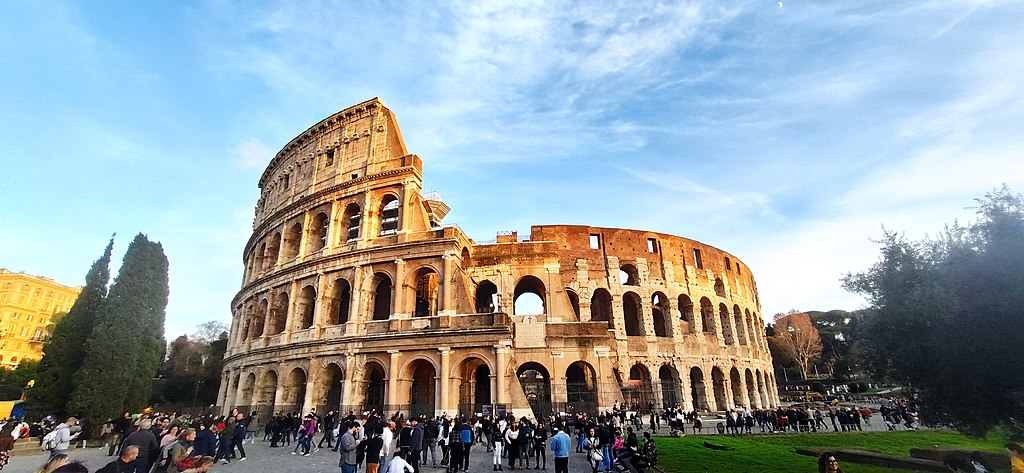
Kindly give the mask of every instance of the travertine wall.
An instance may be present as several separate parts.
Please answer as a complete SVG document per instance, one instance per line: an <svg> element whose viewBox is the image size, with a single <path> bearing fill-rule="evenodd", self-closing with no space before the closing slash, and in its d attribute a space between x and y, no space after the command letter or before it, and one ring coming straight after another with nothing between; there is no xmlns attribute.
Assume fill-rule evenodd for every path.
<svg viewBox="0 0 1024 473"><path fill-rule="evenodd" d="M753 275L741 260L714 247L680 237L643 231L562 225L533 226L528 240L513 234L499 235L495 243L477 244L455 226L440 224L449 208L437 198L422 195L422 161L407 152L393 114L376 98L335 114L307 130L280 151L262 176L253 233L243 252L245 271L242 288L233 301L233 319L219 405L260 411L324 409L405 411L414 413L481 412L486 404L500 404L524 416L536 412L606 409L617 401L713 410L778 404ZM527 312L526 297L541 300L540 309Z"/></svg>

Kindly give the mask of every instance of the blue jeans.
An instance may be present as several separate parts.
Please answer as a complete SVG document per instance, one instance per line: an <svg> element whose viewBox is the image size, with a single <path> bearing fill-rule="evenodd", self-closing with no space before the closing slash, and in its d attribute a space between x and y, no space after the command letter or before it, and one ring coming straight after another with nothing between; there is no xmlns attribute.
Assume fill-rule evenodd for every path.
<svg viewBox="0 0 1024 473"><path fill-rule="evenodd" d="M604 445L602 448L602 454L604 459L601 463L601 467L603 471L610 471L613 454L611 445Z"/></svg>
<svg viewBox="0 0 1024 473"><path fill-rule="evenodd" d="M356 469L356 465L353 464L343 463L341 467L342 469L342 473L355 473Z"/></svg>

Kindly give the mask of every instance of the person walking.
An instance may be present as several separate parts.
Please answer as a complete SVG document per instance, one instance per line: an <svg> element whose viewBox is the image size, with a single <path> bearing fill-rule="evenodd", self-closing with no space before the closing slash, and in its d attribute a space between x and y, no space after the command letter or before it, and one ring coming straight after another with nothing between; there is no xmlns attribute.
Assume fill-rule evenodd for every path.
<svg viewBox="0 0 1024 473"><path fill-rule="evenodd" d="M449 431L447 442L449 451L449 458L447 470L448 473L457 473L463 464L462 459L462 434L458 419L455 419Z"/></svg>
<svg viewBox="0 0 1024 473"><path fill-rule="evenodd" d="M327 442L327 448L333 449L334 437L334 431L336 420L336 415L333 410L329 410L323 421L323 425L324 433L317 446L319 448L323 448L323 444L326 439Z"/></svg>
<svg viewBox="0 0 1024 473"><path fill-rule="evenodd" d="M219 433L219 444L217 452L214 458L216 462L218 460L226 464L230 463L230 457L233 451L233 440L235 429L235 419L231 417L226 419L223 429Z"/></svg>
<svg viewBox="0 0 1024 473"><path fill-rule="evenodd" d="M342 469L342 473L355 473L357 461L357 454L356 450L360 443L356 438L358 430L358 426L354 421L346 426L346 431L339 441L339 449L341 453L339 465Z"/></svg>
<svg viewBox="0 0 1024 473"><path fill-rule="evenodd" d="M422 464L426 465L430 456L432 467L436 468L438 464L437 451L437 442L439 433L439 429L437 420L432 418L425 422L424 433Z"/></svg>
<svg viewBox="0 0 1024 473"><path fill-rule="evenodd" d="M552 429L554 433L550 445L550 449L553 453L554 461L554 473L568 473L568 458L571 441L568 434L556 427Z"/></svg>
<svg viewBox="0 0 1024 473"><path fill-rule="evenodd" d="M537 469L546 470L546 445L548 437L547 429L544 421L542 418L533 430L533 439L534 443L533 447L534 457L534 468Z"/></svg>
<svg viewBox="0 0 1024 473"><path fill-rule="evenodd" d="M381 454L383 447L383 440L380 435L379 431L375 430L369 434L369 438L365 441L366 469L366 473L377 473L379 469L381 460Z"/></svg>
<svg viewBox="0 0 1024 473"><path fill-rule="evenodd" d="M74 417L69 417L66 421L57 425L54 429L56 446L50 450L50 458L57 456L55 455L65 454L70 447L71 442L79 435L77 433L73 434L69 430L77 424L77 419Z"/></svg>
<svg viewBox="0 0 1024 473"><path fill-rule="evenodd" d="M492 431L488 437L491 444L491 449L493 453L492 466L494 471L501 471L503 470L501 462L505 443L504 436L504 429L505 425L504 420L496 421L491 424Z"/></svg>
<svg viewBox="0 0 1024 473"><path fill-rule="evenodd" d="M130 470L132 461L137 457L139 451L138 447L130 446L125 448L124 452L115 460L109 463L102 468L96 471L96 473L128 473Z"/></svg>
<svg viewBox="0 0 1024 473"><path fill-rule="evenodd" d="M504 436L506 443L509 470L515 470L517 461L519 456L519 443L518 439L519 435L519 427L517 422L513 422L511 426L506 431Z"/></svg>
<svg viewBox="0 0 1024 473"><path fill-rule="evenodd" d="M461 428L462 452L462 472L468 472L470 458L470 454L474 441L473 427L465 417Z"/></svg>
<svg viewBox="0 0 1024 473"><path fill-rule="evenodd" d="M160 451L159 444L156 437L151 431L152 423L152 419L144 419L139 422L138 430L127 435L124 441L124 447L135 445L139 450L138 455L132 463L132 468L131 473L148 473L153 462Z"/></svg>

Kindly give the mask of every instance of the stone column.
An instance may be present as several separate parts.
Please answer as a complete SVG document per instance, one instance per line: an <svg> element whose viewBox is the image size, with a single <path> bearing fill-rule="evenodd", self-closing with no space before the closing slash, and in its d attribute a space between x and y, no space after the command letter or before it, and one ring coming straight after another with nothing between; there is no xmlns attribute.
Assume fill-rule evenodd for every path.
<svg viewBox="0 0 1024 473"><path fill-rule="evenodd" d="M679 372L679 367L678 363L673 363L679 375L679 379L681 391L680 395L682 408L687 412L695 409L694 401L692 398L690 380L688 371L684 372Z"/></svg>
<svg viewBox="0 0 1024 473"><path fill-rule="evenodd" d="M754 407L747 388L746 384L745 371L740 371L740 387L741 395L743 400L744 406L749 409L753 409Z"/></svg>
<svg viewBox="0 0 1024 473"><path fill-rule="evenodd" d="M228 392L230 388L231 372L229 371L224 371L222 375L222 379L217 398L217 404L221 407L223 414L229 411L230 407L228 407Z"/></svg>
<svg viewBox="0 0 1024 473"><path fill-rule="evenodd" d="M314 356L309 358L309 361L307 370L306 389L304 395L303 404L303 408L300 412L300 414L309 412L314 406L315 398L320 370L317 363L317 357ZM326 413L317 413L322 415Z"/></svg>
<svg viewBox="0 0 1024 473"><path fill-rule="evenodd" d="M502 343L494 347L497 361L496 372L496 382L497 404L508 404L509 400L508 391L508 382L507 369L509 349L508 345Z"/></svg>
<svg viewBox="0 0 1024 473"><path fill-rule="evenodd" d="M298 286L298 281L292 281L289 293L289 303L287 308L285 326L285 330L282 336L282 342L286 343L290 341L291 335L294 329L296 308L297 304L297 297L299 289Z"/></svg>
<svg viewBox="0 0 1024 473"><path fill-rule="evenodd" d="M450 386L451 382L450 375L450 356L451 348L447 347L443 347L439 349L441 356L441 364L440 368L441 372L439 375L440 383L440 410L443 412L452 412L450 396Z"/></svg>
<svg viewBox="0 0 1024 473"><path fill-rule="evenodd" d="M564 291L561 285L561 281L559 275L559 270L560 266L557 263L544 265L545 273L546 277L544 283L545 284L544 309L547 322L560 322L566 319L563 315L563 312L559 311L556 307L554 295L559 291ZM566 318L569 320L575 319L575 314ZM559 298L560 303L564 298Z"/></svg>
<svg viewBox="0 0 1024 473"><path fill-rule="evenodd" d="M455 253L446 252L442 257L443 261L442 270L442 274L440 275L441 305L438 315L455 315L456 311L454 301L455 289L452 281L453 277L453 261L456 257Z"/></svg>
<svg viewBox="0 0 1024 473"><path fill-rule="evenodd" d="M394 261L396 266L395 277L396 279L393 284L392 305L394 317L407 315L405 306L406 294L408 290L405 285L406 262L400 258Z"/></svg>
<svg viewBox="0 0 1024 473"><path fill-rule="evenodd" d="M335 199L332 203L329 221L328 234L328 240L325 249L330 249L332 250L338 247L342 240L348 236L338 232L347 231L347 222L343 225L337 221L339 214L342 210L340 207L341 202Z"/></svg>
<svg viewBox="0 0 1024 473"><path fill-rule="evenodd" d="M302 229L299 246L299 251L296 260L300 262L304 261L306 254L306 250L308 242L309 228L311 219L309 210L304 212Z"/></svg>
<svg viewBox="0 0 1024 473"><path fill-rule="evenodd" d="M387 400L388 404L388 411L393 412L398 409L399 403L398 395L399 389L399 370L400 354L399 350L387 350L390 357L389 361L388 384Z"/></svg>

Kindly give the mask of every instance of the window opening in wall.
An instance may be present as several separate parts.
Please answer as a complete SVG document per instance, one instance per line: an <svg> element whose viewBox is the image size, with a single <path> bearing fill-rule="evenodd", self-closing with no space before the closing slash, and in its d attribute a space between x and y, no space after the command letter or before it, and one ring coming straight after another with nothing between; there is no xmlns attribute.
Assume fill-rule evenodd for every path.
<svg viewBox="0 0 1024 473"><path fill-rule="evenodd" d="M437 305L439 278L437 273L433 271L424 271L417 281L416 290L415 309L414 316L419 317L432 317L437 315Z"/></svg>
<svg viewBox="0 0 1024 473"><path fill-rule="evenodd" d="M693 251L694 258L694 262L695 266L699 269L703 269L703 266L701 256L701 252L700 250L695 248Z"/></svg>
<svg viewBox="0 0 1024 473"><path fill-rule="evenodd" d="M350 204L346 209L345 215L346 215L348 221L348 225L346 237L346 242L350 242L358 240L359 236L360 220L361 216L360 209L357 204Z"/></svg>
<svg viewBox="0 0 1024 473"><path fill-rule="evenodd" d="M731 262L729 257L725 257L724 260L724 262L726 270L731 270Z"/></svg>
<svg viewBox="0 0 1024 473"><path fill-rule="evenodd" d="M352 173L350 176L351 180L352 178L353 180L358 178L358 174L356 173Z"/></svg>
<svg viewBox="0 0 1024 473"><path fill-rule="evenodd" d="M657 243L656 239L652 238L648 238L647 241L647 251L650 253L656 253L657 251Z"/></svg>
<svg viewBox="0 0 1024 473"><path fill-rule="evenodd" d="M600 235L598 234L590 234L589 237L590 245L590 249L600 249Z"/></svg>
<svg viewBox="0 0 1024 473"><path fill-rule="evenodd" d="M737 274L742 274L741 269L741 265L738 263L736 263L736 270Z"/></svg>
<svg viewBox="0 0 1024 473"><path fill-rule="evenodd" d="M288 175L284 175L282 179L282 188L284 189L288 189L290 184L289 176Z"/></svg>
<svg viewBox="0 0 1024 473"><path fill-rule="evenodd" d="M388 196L383 202L383 206L381 210L381 228L380 235L392 235L397 233L399 220L399 204L398 199L392 196Z"/></svg>
<svg viewBox="0 0 1024 473"><path fill-rule="evenodd" d="M635 286L639 285L639 280L637 268L631 264L624 264L620 269L619 274L620 284L625 285Z"/></svg>
<svg viewBox="0 0 1024 473"><path fill-rule="evenodd" d="M384 275L379 274L375 277L378 281L375 288L374 297L373 320L386 320L390 318L391 312L391 302L392 284L390 278Z"/></svg>
<svg viewBox="0 0 1024 473"><path fill-rule="evenodd" d="M333 165L334 161L334 150L332 149L328 149L325 154L325 167Z"/></svg>
<svg viewBox="0 0 1024 473"><path fill-rule="evenodd" d="M496 306L495 301L497 293L497 289L496 285L489 281L486 280L478 284L476 291L475 302L475 308L476 312L481 314L499 312L499 308Z"/></svg>
<svg viewBox="0 0 1024 473"><path fill-rule="evenodd" d="M722 297L726 297L726 293L723 281L719 278L716 278L714 282L714 290L717 296Z"/></svg>
<svg viewBox="0 0 1024 473"><path fill-rule="evenodd" d="M518 316L529 315L540 315L546 313L546 306L544 297L546 292L545 286L539 278L532 276L524 276L517 284L514 290L513 299L513 314Z"/></svg>
<svg viewBox="0 0 1024 473"><path fill-rule="evenodd" d="M634 293L628 292L623 295L623 310L626 336L644 336L643 319L641 309L641 305L639 297Z"/></svg>

